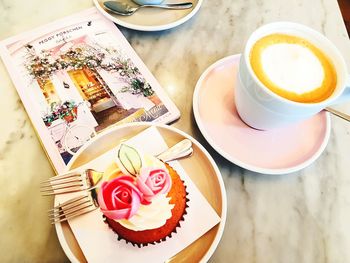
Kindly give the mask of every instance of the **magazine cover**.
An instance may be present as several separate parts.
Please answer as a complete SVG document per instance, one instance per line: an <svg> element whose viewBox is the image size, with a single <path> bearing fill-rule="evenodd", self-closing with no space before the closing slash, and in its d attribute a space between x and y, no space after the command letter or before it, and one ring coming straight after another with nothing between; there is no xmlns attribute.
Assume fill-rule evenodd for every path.
<svg viewBox="0 0 350 263"><path fill-rule="evenodd" d="M5 40L0 42L0 54L9 72L28 114L57 173L65 171L67 163L82 145L108 127L126 122L143 121L167 123L179 118L180 114L178 110L140 59L122 34L114 24L102 16L96 9L92 8L77 14Z"/></svg>

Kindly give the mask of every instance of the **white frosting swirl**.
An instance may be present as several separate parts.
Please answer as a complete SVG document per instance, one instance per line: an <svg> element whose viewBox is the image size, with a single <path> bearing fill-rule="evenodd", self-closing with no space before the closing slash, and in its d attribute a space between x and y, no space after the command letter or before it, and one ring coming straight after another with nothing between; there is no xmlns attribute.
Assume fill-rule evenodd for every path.
<svg viewBox="0 0 350 263"><path fill-rule="evenodd" d="M147 205L141 205L139 209L135 215L128 219L117 220L115 221L119 223L124 227L134 231L140 231L158 228L164 225L167 219L169 219L172 215L171 211L175 204L169 204L170 198L164 194L158 196L153 199L151 204Z"/></svg>

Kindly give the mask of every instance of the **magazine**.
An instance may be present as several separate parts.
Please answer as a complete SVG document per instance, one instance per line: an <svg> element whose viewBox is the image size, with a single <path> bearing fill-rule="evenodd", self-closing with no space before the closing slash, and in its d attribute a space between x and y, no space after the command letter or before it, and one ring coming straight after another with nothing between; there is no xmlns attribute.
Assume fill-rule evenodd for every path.
<svg viewBox="0 0 350 263"><path fill-rule="evenodd" d="M14 83L19 95L56 172L60 173L65 171L68 163L77 151L89 140L102 131L112 126L127 122L142 121L168 123L180 117L179 111L115 25L99 13L94 7L77 14L49 24L39 28L7 39L0 42L0 54Z"/></svg>

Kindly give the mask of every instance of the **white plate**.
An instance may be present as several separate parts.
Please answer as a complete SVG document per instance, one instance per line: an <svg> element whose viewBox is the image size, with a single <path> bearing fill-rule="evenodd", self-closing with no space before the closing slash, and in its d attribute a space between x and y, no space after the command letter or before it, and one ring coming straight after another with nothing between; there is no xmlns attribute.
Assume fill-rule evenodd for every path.
<svg viewBox="0 0 350 263"><path fill-rule="evenodd" d="M177 26L187 21L197 13L201 5L203 0L189 0L193 3L193 7L191 9L179 10L169 10L154 8L143 8L139 10L134 14L130 16L125 16L117 15L107 11L103 6L104 0L93 0L94 3L98 10L107 18L117 24L127 28L143 31L159 31L169 29ZM173 3L186 2L186 0L170 1L167 0L162 3Z"/></svg>
<svg viewBox="0 0 350 263"><path fill-rule="evenodd" d="M204 137L215 150L229 161L246 169L260 173L269 174L284 174L294 172L302 169L314 162L321 154L325 148L329 139L331 124L329 114L323 111L305 121L297 123L278 129L266 131L260 131L247 126L240 118L236 110L234 98L234 92L240 56L239 54L221 59L209 67L201 76L196 85L193 97L193 109L195 118L199 128Z"/></svg>
<svg viewBox="0 0 350 263"><path fill-rule="evenodd" d="M100 134L90 142L84 145L72 159L68 165L69 169L73 169L83 164L88 162L107 151L113 148L123 139L127 139L132 137L143 130L153 125L157 127L168 145L172 145L185 138L192 140L194 153L190 158L180 160L181 165L186 171L201 192L220 217L221 219L220 223L214 227L204 235L169 260L168 262L177 262L180 258L182 262L188 262L199 261L206 262L213 254L221 238L225 226L227 208L226 193L222 178L219 170L213 159L200 143L190 136L183 132L173 127L165 125L156 125L148 123L133 123L117 126L105 131ZM67 222L55 224L57 235L62 247L70 261L75 262L87 262Z"/></svg>

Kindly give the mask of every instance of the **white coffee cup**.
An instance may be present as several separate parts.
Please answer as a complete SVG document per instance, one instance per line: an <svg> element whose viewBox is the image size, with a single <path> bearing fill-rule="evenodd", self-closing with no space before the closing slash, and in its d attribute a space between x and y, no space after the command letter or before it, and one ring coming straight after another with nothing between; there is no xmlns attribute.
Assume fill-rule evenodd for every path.
<svg viewBox="0 0 350 263"><path fill-rule="evenodd" d="M235 91L235 101L238 113L243 121L248 125L256 129L267 130L281 127L289 124L307 119L321 111L326 107L333 104L337 104L350 99L350 92L347 68L346 64L341 54L332 42L331 42L324 36L318 32L310 28L303 25L289 22L274 22L276 23L267 24L254 31L247 41L244 51L240 59L239 69ZM321 102L313 103L302 103L289 100L280 96L273 92L262 83L255 74L250 63L250 53L251 49L256 42L263 37L275 33L280 33L300 37L309 41L318 47L325 54L329 57L334 66L337 77L337 84L335 89L331 96Z"/></svg>

